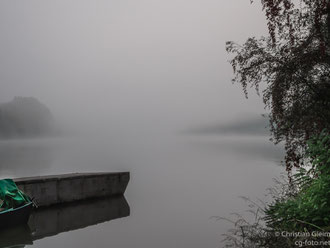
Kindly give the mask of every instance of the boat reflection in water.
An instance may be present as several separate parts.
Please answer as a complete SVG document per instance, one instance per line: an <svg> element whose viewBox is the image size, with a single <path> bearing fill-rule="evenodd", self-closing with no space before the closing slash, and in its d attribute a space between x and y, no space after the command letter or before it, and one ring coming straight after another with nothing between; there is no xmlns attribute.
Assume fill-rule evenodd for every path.
<svg viewBox="0 0 330 248"><path fill-rule="evenodd" d="M27 226L26 224L21 226L13 227L6 229L2 229L0 235L0 247L13 248L22 248L26 245L30 245L33 244L32 232L28 225Z"/></svg>
<svg viewBox="0 0 330 248"><path fill-rule="evenodd" d="M124 196L119 197L105 198L95 200L91 200L43 208L36 209L30 217L28 225L21 226L9 229L1 230L0 237L0 248L7 248L11 247L20 248L34 243L32 241L56 235L61 233L83 228L93 225L119 218L130 216L130 208Z"/></svg>

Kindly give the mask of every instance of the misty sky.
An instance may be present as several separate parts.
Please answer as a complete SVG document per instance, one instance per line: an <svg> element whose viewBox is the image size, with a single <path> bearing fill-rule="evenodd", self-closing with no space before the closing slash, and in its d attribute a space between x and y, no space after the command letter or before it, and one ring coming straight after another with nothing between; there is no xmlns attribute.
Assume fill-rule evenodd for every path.
<svg viewBox="0 0 330 248"><path fill-rule="evenodd" d="M253 90L249 100L245 99L240 86L231 84L232 70L228 62L229 57L225 50L225 41L230 40L242 42L248 37L266 34L266 23L259 4L250 5L250 0L50 0L1 0L0 8L0 102L10 101L14 96L34 96L50 107L56 118L65 124L100 128L109 125L120 128L131 127L133 122L138 128L164 127L177 130L210 123L227 123L239 116L259 115L264 112L262 101L256 97Z"/></svg>

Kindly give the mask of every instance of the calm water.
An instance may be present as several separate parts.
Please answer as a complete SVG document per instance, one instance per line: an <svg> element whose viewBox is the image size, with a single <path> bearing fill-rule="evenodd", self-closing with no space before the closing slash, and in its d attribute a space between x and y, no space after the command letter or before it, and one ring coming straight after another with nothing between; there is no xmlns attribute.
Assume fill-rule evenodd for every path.
<svg viewBox="0 0 330 248"><path fill-rule="evenodd" d="M20 243L30 247L45 247L49 248L66 247L132 247L136 248L167 247L187 247L191 248L221 247L221 236L230 226L226 222L216 221L209 217L214 216L228 217L231 212L244 212L248 205L238 196L246 196L263 198L267 187L272 186L272 178L277 176L284 170L279 164L283 154L279 147L274 147L265 136L193 136L172 134L150 135L143 139L143 132L134 136L128 134L121 137L100 135L81 138L65 138L30 140L17 140L0 142L0 166L1 177L16 177L74 172L115 171L131 171L131 178L124 198L100 201L93 206L87 203L79 205L69 206L65 209L54 208L44 213L36 213L33 217L33 223L25 230L13 231L21 234L13 238L18 241L18 236L26 239ZM71 212L77 215L69 215L72 219L68 227L64 222L66 214ZM108 211L97 211L98 215L92 215L94 206L97 209L108 209ZM49 228L39 228L48 223ZM56 228L51 226L52 222L58 224ZM4 242L8 247L13 244Z"/></svg>
<svg viewBox="0 0 330 248"><path fill-rule="evenodd" d="M89 0L32 0L27 1L0 1L1 20L0 29L2 37L0 48L1 102L9 101L15 96L34 96L50 108L58 125L71 134L76 132L78 137L46 139L0 141L0 177L16 177L76 172L131 171L131 178L124 199L106 199L93 205L86 204L55 208L33 214L31 226L15 230L8 230L9 239L0 240L5 247L21 244L36 248L80 247L145 248L208 248L221 247L222 234L229 228L227 223L213 220L211 216L229 217L229 213L246 210L247 204L238 196L263 197L273 178L284 170L279 165L283 152L268 142L268 136L232 136L210 135L218 132L218 126L226 125L238 129L245 129L244 120L248 118L249 132L254 134L255 126L250 121L265 111L262 99L252 94L247 102L240 87L231 85L232 71L224 45L227 39L243 43L247 37L268 34L265 17L259 4L250 5L250 1L178 0L163 1L145 0L137 1ZM198 135L188 135L196 127L205 133ZM92 215L94 206L98 211Z"/></svg>

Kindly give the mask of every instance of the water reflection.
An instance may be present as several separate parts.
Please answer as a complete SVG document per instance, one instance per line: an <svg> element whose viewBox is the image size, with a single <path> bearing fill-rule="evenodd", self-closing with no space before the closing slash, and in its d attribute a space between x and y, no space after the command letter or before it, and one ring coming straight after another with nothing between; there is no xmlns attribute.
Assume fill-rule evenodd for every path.
<svg viewBox="0 0 330 248"><path fill-rule="evenodd" d="M285 153L284 147L282 143L275 145L271 142L267 141L268 137L240 136L236 136L228 137L222 136L218 138L208 137L192 136L190 139L190 144L208 153L219 153L219 151L224 151L222 152L238 155L243 159L257 159L267 161L272 161L276 163L276 164L280 164L284 157Z"/></svg>
<svg viewBox="0 0 330 248"><path fill-rule="evenodd" d="M21 170L12 159L15 177L45 174L47 175L75 172L118 171L130 170L134 176L129 185L126 194L134 211L130 218L125 218L67 233L55 234L69 230L62 221L51 220L49 216L56 216L59 209L52 214L45 214L35 226L30 226L34 234L33 238L34 242L33 247L39 248L78 247L108 247L110 242L112 247L156 247L160 248L177 247L219 247L219 233L224 233L231 227L225 222L215 222L208 217L215 215L224 216L231 212L240 212L245 210L246 206L238 196L248 196L252 199L263 198L266 188L272 185L272 178L282 172L282 168L272 161L282 160L281 149L268 142L268 137L251 135L161 135L142 139L126 136L119 142L107 135L103 137L62 139L43 141L34 141L39 148L46 147L46 155L40 154L33 155L33 142L22 144L30 147L30 161L20 162ZM90 214L80 214L79 218L95 217L99 210L94 211L92 202ZM43 169L34 172L33 156ZM49 158L43 166L41 162L43 156ZM46 229L46 224L54 226ZM42 238L52 235L57 235L50 238ZM42 227L41 221L45 222Z"/></svg>
<svg viewBox="0 0 330 248"><path fill-rule="evenodd" d="M1 231L0 238L0 248L14 248L22 247L33 244L33 241L56 235L61 233L83 228L116 219L126 217L130 215L130 208L124 196L116 197L91 200L49 207L47 208L40 208L34 211L30 218L28 225L18 227Z"/></svg>
<svg viewBox="0 0 330 248"><path fill-rule="evenodd" d="M25 245L29 245L33 244L32 234L30 229L28 225L22 225L24 226L13 227L8 229L2 230L1 229L0 236L0 247L3 248L18 248L25 247Z"/></svg>

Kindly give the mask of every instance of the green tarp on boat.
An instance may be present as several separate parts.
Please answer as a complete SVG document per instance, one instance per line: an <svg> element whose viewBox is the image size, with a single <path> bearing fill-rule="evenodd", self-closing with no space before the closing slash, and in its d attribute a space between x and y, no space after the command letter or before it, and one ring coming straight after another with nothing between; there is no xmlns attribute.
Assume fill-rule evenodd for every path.
<svg viewBox="0 0 330 248"><path fill-rule="evenodd" d="M0 180L0 209L2 210L6 210L19 207L27 203L31 202L30 198L26 195L20 190L12 179L2 179L4 180Z"/></svg>

